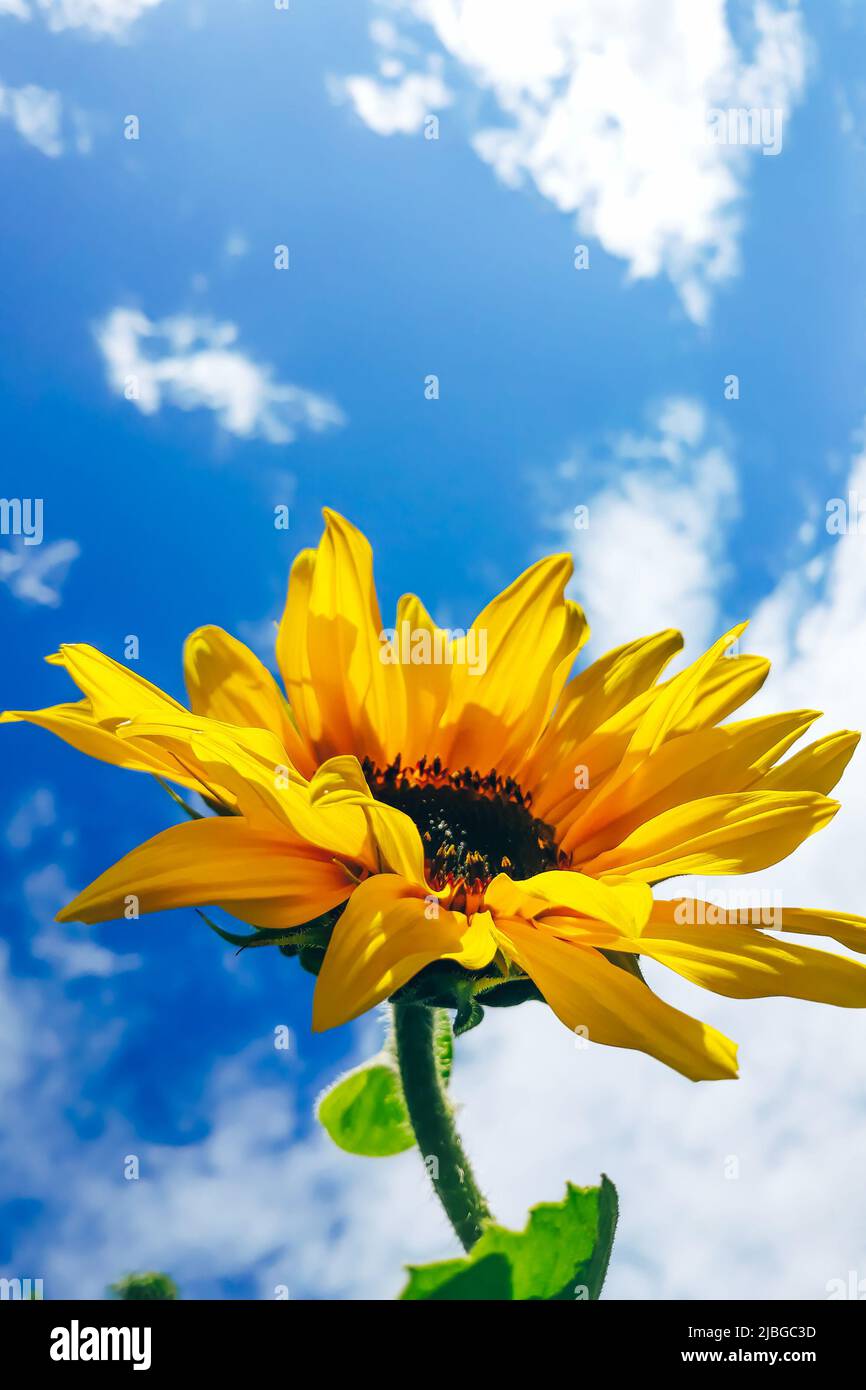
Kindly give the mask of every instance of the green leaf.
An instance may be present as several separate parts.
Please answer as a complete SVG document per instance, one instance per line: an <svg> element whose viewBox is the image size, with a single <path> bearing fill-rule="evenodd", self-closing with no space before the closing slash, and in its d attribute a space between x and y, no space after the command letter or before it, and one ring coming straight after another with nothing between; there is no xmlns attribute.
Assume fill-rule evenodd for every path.
<svg viewBox="0 0 866 1390"><path fill-rule="evenodd" d="M495 1225L488 1226L468 1257L421 1267L410 1267L408 1283L401 1295L401 1299L436 1299L475 1297L505 1297L514 1300L543 1300L598 1299L608 1266L617 1219L617 1197L614 1185L604 1175L599 1187L579 1188L569 1183L562 1203L541 1203L531 1210L525 1230L517 1232ZM490 1278L502 1285L501 1277L488 1262L495 1258L508 1262L510 1293L483 1295L470 1291L479 1285L468 1277L470 1270L479 1269L478 1278Z"/></svg>
<svg viewBox="0 0 866 1390"><path fill-rule="evenodd" d="M425 1266L409 1267L409 1283L401 1295L402 1300L450 1301L481 1300L512 1301L512 1275L510 1263L505 1256L493 1253L476 1260L451 1260Z"/></svg>
<svg viewBox="0 0 866 1390"><path fill-rule="evenodd" d="M391 1156L410 1149L415 1141L402 1093L399 1076L394 1062L385 1052L377 1058L346 1074L319 1098L316 1110L317 1118L337 1146L350 1153L373 1157Z"/></svg>
<svg viewBox="0 0 866 1390"><path fill-rule="evenodd" d="M343 1150L357 1155L375 1157L393 1156L414 1147L415 1140L404 1097L392 1041L389 1037L382 1053L344 1075L320 1096L316 1108L317 1118L333 1141ZM441 1081L447 1085L452 1066L452 1039L450 1021L444 1011L437 1011L435 1026L435 1046Z"/></svg>

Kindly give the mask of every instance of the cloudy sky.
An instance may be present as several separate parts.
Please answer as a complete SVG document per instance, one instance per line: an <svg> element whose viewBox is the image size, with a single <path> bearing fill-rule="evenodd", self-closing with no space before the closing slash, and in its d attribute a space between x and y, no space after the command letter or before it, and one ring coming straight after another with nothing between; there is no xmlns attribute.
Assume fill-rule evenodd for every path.
<svg viewBox="0 0 866 1390"><path fill-rule="evenodd" d="M2 339L2 496L45 500L42 544L0 535L1 707L33 708L68 698L62 674L41 662L62 641L89 641L118 658L137 635L141 673L180 696L180 645L191 627L217 622L270 656L274 623L294 550L317 540L322 504L342 510L371 536L385 610L407 589L421 593L442 623L461 626L513 574L547 550L573 549L578 595L594 628L589 654L668 625L683 628L691 654L737 619L753 618L744 646L775 660L760 707L825 709L825 728L866 726L866 480L866 17L854 0L388 0L0 0L0 215L6 331ZM188 911L90 930L50 925L56 909L109 863L173 819L166 795L143 778L89 762L36 729L4 727L4 793L0 807L0 1275L44 1278L46 1296L94 1296L127 1269L167 1268L190 1296L393 1297L404 1263L454 1251L415 1154L380 1162L343 1156L315 1131L310 1110L321 1086L380 1045L378 1018L312 1038L309 976L268 951L235 958ZM620 1189L622 1222L607 1292L624 1298L826 1297L828 1280L866 1277L866 1022L861 1014L789 1001L723 1001L654 973L664 994L741 1042L742 1080L696 1087L640 1054L583 1048L539 1005L496 1013L458 1045L455 1087L468 1143L499 1219L521 1225L528 1207L607 1171ZM865 912L866 757L859 757L841 783L842 814L761 885L797 904ZM765 116L747 135L715 115L750 107ZM827 531L831 499L845 499L848 525ZM272 526L277 504L290 507L289 531ZM274 1049L279 1025L292 1029L292 1049Z"/></svg>

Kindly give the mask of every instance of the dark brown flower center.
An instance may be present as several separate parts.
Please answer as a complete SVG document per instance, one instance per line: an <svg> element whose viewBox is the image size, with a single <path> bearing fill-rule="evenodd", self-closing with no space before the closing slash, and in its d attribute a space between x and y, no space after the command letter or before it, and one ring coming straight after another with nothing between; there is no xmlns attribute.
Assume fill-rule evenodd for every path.
<svg viewBox="0 0 866 1390"><path fill-rule="evenodd" d="M482 893L492 879L502 871L519 880L561 865L561 859L551 827L531 814L531 799L513 779L500 777L494 769L485 775L468 768L453 773L437 760L403 767L399 758L383 770L366 760L362 766L370 790L377 799L406 813L418 828L424 845L428 882L436 890L462 885L472 895Z"/></svg>

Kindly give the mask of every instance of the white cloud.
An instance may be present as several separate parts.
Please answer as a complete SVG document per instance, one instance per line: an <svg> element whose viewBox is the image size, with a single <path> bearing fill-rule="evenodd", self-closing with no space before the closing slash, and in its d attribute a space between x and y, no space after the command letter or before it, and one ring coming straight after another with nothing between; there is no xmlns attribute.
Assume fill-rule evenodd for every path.
<svg viewBox="0 0 866 1390"><path fill-rule="evenodd" d="M419 129L428 115L450 105L452 97L439 72L431 67L421 72L406 72L401 62L393 60L381 67L384 81L363 75L350 76L341 83L333 82L332 89L335 93L341 90L348 96L360 118L376 133L385 136L398 133L409 134Z"/></svg>
<svg viewBox="0 0 866 1390"><path fill-rule="evenodd" d="M651 6L639 0L505 0L394 0L387 9L403 26L380 20L373 36L382 64L393 63L396 49L418 47L401 36L422 24L437 48L417 58L422 72L390 86L367 75L353 75L344 83L359 114L380 134L418 129L433 100L421 85L432 64L447 58L450 86L471 81L497 104L500 121L475 129L474 148L508 186L529 181L561 211L575 214L581 234L597 238L607 252L624 260L634 279L666 273L675 284L688 314L698 323L707 319L711 287L737 270L740 201L750 151L708 140L708 110L735 108L779 110L785 119L804 89L807 44L798 11L759 0L740 8L753 22L757 40L750 58L737 47L723 0L663 0Z"/></svg>
<svg viewBox="0 0 866 1390"><path fill-rule="evenodd" d="M14 850L19 851L29 848L39 830L50 828L55 824L57 817L56 805L52 790L42 787L36 789L19 807L7 824L5 832L6 843Z"/></svg>
<svg viewBox="0 0 866 1390"><path fill-rule="evenodd" d="M0 121L9 121L23 139L49 157L58 157L64 153L70 142L78 154L88 154L92 148L93 141L90 116L76 106L65 110L60 93L31 84L15 88L0 83Z"/></svg>
<svg viewBox="0 0 866 1390"><path fill-rule="evenodd" d="M694 1086L641 1055L605 1048L578 1050L568 1032L540 1004L489 1013L482 1027L458 1044L454 1087L468 1148L498 1220L518 1228L534 1202L561 1199L566 1179L585 1184L606 1170L619 1187L622 1218L606 1293L625 1298L822 1298L828 1280L866 1269L866 1203L858 1157L866 1140L866 1116L861 1101L866 1075L859 1014L782 1001L736 1004L700 994L704 1014L742 1040L745 1068L742 1081ZM16 1060L28 1106L6 1182L25 1169L16 1189L49 1202L50 1231L24 1233L15 1268L44 1271L47 1297L97 1297L109 1279L130 1268L166 1268L188 1289L191 1282L252 1278L262 1299L284 1283L293 1298L391 1298L401 1288L403 1264L459 1254L415 1152L387 1160L365 1160L340 1153L321 1134L306 1134L290 1076L263 1081L264 1047L252 1044L247 1054L216 1066L205 1095L191 1104L190 1121L208 1132L192 1143L156 1144L134 1134L120 1116L108 1114L100 1136L86 1143L64 1132L61 1105L68 1106L70 1058L59 1069L56 1089L34 1104L33 1059L19 1043L36 1025L18 1018ZM129 1152L139 1156L141 1181L120 1183L123 1159ZM695 990L667 989L674 1002L694 1004ZM311 1061L313 1042L301 1037L301 1066ZM731 1156L739 1160L739 1178L725 1179ZM55 1181L59 1163L65 1172L62 1191Z"/></svg>
<svg viewBox="0 0 866 1390"><path fill-rule="evenodd" d="M798 569L787 573L757 610L745 640L751 649L768 655L774 668L756 703L756 708L795 708L805 706L825 711L825 717L815 729L816 736L840 727L866 731L866 527L859 533L856 527L846 534L830 536L829 550L826 546ZM808 841L786 872L787 892L806 902L866 914L866 888L863 877L862 827L866 821L866 748L861 744L840 786L842 810L826 832ZM834 487L825 500L838 496L866 499L866 451L855 460L845 489Z"/></svg>
<svg viewBox="0 0 866 1390"><path fill-rule="evenodd" d="M159 4L162 0L31 0L29 7L26 0L0 0L0 14L8 13L24 20L36 14L42 15L50 30L57 32L71 28L85 28L97 34L120 38L124 37L131 25L147 11Z"/></svg>
<svg viewBox="0 0 866 1390"><path fill-rule="evenodd" d="M714 437L700 405L688 399L672 398L661 404L646 435L621 434L609 441L606 450L568 459L544 487L549 523L575 557L575 571L571 594L584 606L592 624L595 652L667 626L679 627L698 646L715 635L718 588L727 571L726 526L736 513L738 504L737 478L725 449ZM588 513L573 513L582 506Z"/></svg>
<svg viewBox="0 0 866 1390"><path fill-rule="evenodd" d="M185 410L206 408L214 412L222 429L239 438L260 437L274 444L289 444L301 429L321 431L344 422L342 413L332 400L300 387L276 380L272 366L257 363L236 346L237 326L182 314L156 322L137 310L117 306L97 327L96 336L106 364L109 385L117 394L127 396L143 414L153 414L166 404Z"/></svg>
<svg viewBox="0 0 866 1390"><path fill-rule="evenodd" d="M15 538L10 549L0 549L0 583L5 583L16 598L37 604L55 607L61 603L61 591L72 563L81 553L77 542L67 539L37 546L28 546L21 538Z"/></svg>
<svg viewBox="0 0 866 1390"><path fill-rule="evenodd" d="M62 128L62 101L59 93L31 84L16 88L0 85L0 120L9 120L23 139L49 157L59 156L63 151Z"/></svg>
<svg viewBox="0 0 866 1390"><path fill-rule="evenodd" d="M51 965L58 978L65 980L91 976L105 979L140 967L141 959L138 955L117 953L95 941L93 929L75 924L57 924L54 920L57 911L75 896L61 866L51 863L25 877L22 887L23 897L29 913L40 925L40 931L29 941L32 956Z"/></svg>

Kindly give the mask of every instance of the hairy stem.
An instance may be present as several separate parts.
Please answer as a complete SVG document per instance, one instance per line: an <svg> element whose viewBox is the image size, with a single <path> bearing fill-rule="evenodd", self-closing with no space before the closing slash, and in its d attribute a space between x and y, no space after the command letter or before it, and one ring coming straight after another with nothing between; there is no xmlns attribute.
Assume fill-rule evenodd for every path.
<svg viewBox="0 0 866 1390"><path fill-rule="evenodd" d="M471 1250L491 1216L485 1200L477 1185L454 1122L453 1112L439 1075L434 1046L434 1011L426 1006L409 1003L393 1004L394 1035L403 1089L416 1141L440 1201L464 1249Z"/></svg>

